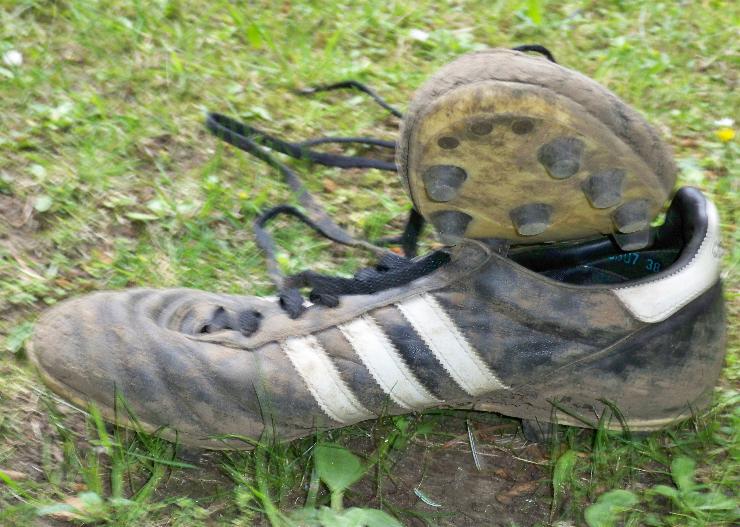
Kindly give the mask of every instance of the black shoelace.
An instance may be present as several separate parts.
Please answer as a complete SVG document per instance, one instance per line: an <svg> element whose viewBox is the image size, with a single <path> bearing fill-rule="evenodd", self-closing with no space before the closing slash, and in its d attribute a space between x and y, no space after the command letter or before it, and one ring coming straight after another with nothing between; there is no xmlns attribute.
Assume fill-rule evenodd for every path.
<svg viewBox="0 0 740 527"><path fill-rule="evenodd" d="M370 168L396 172L395 162L360 156L338 155L318 151L311 147L327 144L354 144L368 147L395 150L395 142L369 137L324 137L297 142L287 142L250 125L218 113L207 113L206 126L216 136L265 162L279 171L297 198L304 211L288 204L272 207L260 215L253 224L257 244L265 255L269 276L278 289L281 308L293 318L300 316L305 309L305 301L300 292L300 288L311 288L309 298L311 302L329 307L337 306L342 295L371 294L408 283L437 269L449 261L450 257L447 251L435 251L420 259L415 259L418 241L425 222L417 210L411 210L402 234L372 242L355 238L333 221L326 211L304 186L299 176L287 165L271 155L269 150L313 163L340 168ZM279 215L289 215L299 220L324 237L340 244L368 249L379 257L379 263L375 267L360 270L351 278L323 275L309 270L286 277L278 265L274 240L266 228L268 223ZM346 89L357 90L366 94L375 102L396 117L401 118L402 113L389 104L372 89L354 79L298 91L302 96L321 92ZM261 315L255 311L239 315L238 329L249 336L259 328ZM518 51L540 53L550 61L556 62L549 50L539 45L523 45L511 49ZM405 256L399 256L382 246L396 244L401 246Z"/></svg>

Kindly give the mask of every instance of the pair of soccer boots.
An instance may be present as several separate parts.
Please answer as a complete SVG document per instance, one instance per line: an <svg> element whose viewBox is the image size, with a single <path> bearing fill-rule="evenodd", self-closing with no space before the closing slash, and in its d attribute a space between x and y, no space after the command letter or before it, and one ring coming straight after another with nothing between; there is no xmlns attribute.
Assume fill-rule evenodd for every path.
<svg viewBox="0 0 740 527"><path fill-rule="evenodd" d="M101 292L63 302L42 315L28 353L47 385L77 405L96 404L107 419L130 425L134 422L185 444L217 449L250 447L234 436L258 437L266 431L286 440L383 416L443 407L493 411L531 421L594 427L607 412L619 417L602 421L609 427L645 431L661 428L707 408L724 359L725 325L720 275L719 221L715 206L694 187L676 191L661 226L650 227L673 192L675 169L668 150L644 119L610 92L587 77L556 64L546 50L528 46L520 51L496 49L463 56L440 70L416 94L403 120L397 144L363 138L328 138L291 144L218 114L209 114L208 125L218 136L274 165L296 192L303 208L276 207L256 220L257 243L267 253L269 270L280 290L277 298L226 295L186 289ZM351 236L331 221L288 166L272 157L271 150L333 166L397 169L416 209L399 240L411 256L424 219L434 226L444 248L419 257L403 257ZM333 240L375 250L381 263L348 279L309 272L282 276L265 224L279 213L290 213ZM356 142L395 149L396 162L328 154L313 147L326 142ZM384 104L371 89L350 82ZM299 291L312 288L308 302Z"/></svg>

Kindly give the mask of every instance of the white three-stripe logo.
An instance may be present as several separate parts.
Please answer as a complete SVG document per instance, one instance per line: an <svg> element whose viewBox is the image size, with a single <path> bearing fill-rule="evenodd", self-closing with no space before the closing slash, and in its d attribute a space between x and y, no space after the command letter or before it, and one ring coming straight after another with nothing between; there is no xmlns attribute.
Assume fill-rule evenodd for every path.
<svg viewBox="0 0 740 527"><path fill-rule="evenodd" d="M452 378L468 395L475 396L506 388L477 353L434 297L430 294L424 294L396 304L398 308ZM406 409L421 409L442 403L421 384L382 329L370 316L366 315L338 327L376 381L395 403ZM315 337L310 335L286 339L282 344L283 349L323 411L335 421L349 424L377 416L365 408L342 378L332 360Z"/></svg>
<svg viewBox="0 0 740 527"><path fill-rule="evenodd" d="M376 417L359 402L349 387L345 384L336 368L317 339L313 335L303 337L290 338L283 342L282 346L295 368L301 376L319 405L329 417L339 422L348 424Z"/></svg>
<svg viewBox="0 0 740 527"><path fill-rule="evenodd" d="M407 409L422 409L440 403L415 377L394 346L382 330L370 316L364 316L351 322L338 326L357 353L376 381L394 402Z"/></svg>
<svg viewBox="0 0 740 527"><path fill-rule="evenodd" d="M427 346L461 388L469 394L475 396L499 389L506 388L479 356L434 297L430 294L424 294L396 304L399 309L421 337Z"/></svg>

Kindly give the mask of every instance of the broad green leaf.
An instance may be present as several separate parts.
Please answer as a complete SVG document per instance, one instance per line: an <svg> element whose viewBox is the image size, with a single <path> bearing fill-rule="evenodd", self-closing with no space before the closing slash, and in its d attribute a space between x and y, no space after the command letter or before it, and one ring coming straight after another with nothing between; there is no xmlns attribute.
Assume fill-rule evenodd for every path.
<svg viewBox="0 0 740 527"><path fill-rule="evenodd" d="M352 527L403 527L401 523L387 513L381 510L366 508L351 508L344 512L344 517L349 520Z"/></svg>
<svg viewBox="0 0 740 527"><path fill-rule="evenodd" d="M95 492L81 492L76 496L80 500L80 504L77 508L79 511L91 516L97 517L105 514L106 504L100 496Z"/></svg>
<svg viewBox="0 0 740 527"><path fill-rule="evenodd" d="M587 508L584 515L587 524L591 527L610 527L614 525L621 515L624 512L633 506L638 502L637 496L633 493L627 490L615 489L602 494L595 503Z"/></svg>
<svg viewBox="0 0 740 527"><path fill-rule="evenodd" d="M360 459L349 451L340 445L328 443L321 443L316 445L314 452L314 460L317 472L320 478L332 492L341 492L357 481L364 475L365 469Z"/></svg>
<svg viewBox="0 0 740 527"><path fill-rule="evenodd" d="M41 194L35 198L33 205L35 210L42 213L47 211L52 207L53 201L50 196L45 194Z"/></svg>
<svg viewBox="0 0 740 527"><path fill-rule="evenodd" d="M83 492L78 495L79 499L86 510L95 508L99 507L103 504L103 500L97 493L93 492Z"/></svg>
<svg viewBox="0 0 740 527"><path fill-rule="evenodd" d="M671 464L671 475L677 487L684 492L693 489L696 485L694 478L696 464L694 460L687 457L681 456L674 459Z"/></svg>
<svg viewBox="0 0 740 527"><path fill-rule="evenodd" d="M584 516L586 522L589 527L609 527L613 526L618 516L608 505L596 503L586 508Z"/></svg>
<svg viewBox="0 0 740 527"><path fill-rule="evenodd" d="M608 491L600 496L597 500L598 502L606 504L615 508L626 509L636 504L638 500L636 495L631 491L619 489Z"/></svg>
<svg viewBox="0 0 740 527"><path fill-rule="evenodd" d="M722 510L733 510L737 508L737 505L735 501L719 492L712 491L701 495L703 499L703 503L698 508L703 511Z"/></svg>
<svg viewBox="0 0 740 527"><path fill-rule="evenodd" d="M323 507L318 511L317 518L319 527L355 527L351 519L345 517L344 511L337 511L327 507Z"/></svg>
<svg viewBox="0 0 740 527"><path fill-rule="evenodd" d="M652 492L671 499L676 499L679 493L676 488L665 485L656 485L652 488Z"/></svg>

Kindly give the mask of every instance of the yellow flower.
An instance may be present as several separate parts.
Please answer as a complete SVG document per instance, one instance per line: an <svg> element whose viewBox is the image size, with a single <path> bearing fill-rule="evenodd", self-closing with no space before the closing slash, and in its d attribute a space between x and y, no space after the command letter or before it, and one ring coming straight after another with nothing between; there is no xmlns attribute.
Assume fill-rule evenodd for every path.
<svg viewBox="0 0 740 527"><path fill-rule="evenodd" d="M734 129L729 127L722 127L717 129L715 133L719 140L723 142L728 142L734 139L736 134Z"/></svg>
<svg viewBox="0 0 740 527"><path fill-rule="evenodd" d="M240 191L237 196L238 196L238 198L242 200L246 200L249 196L249 194L245 191Z"/></svg>

